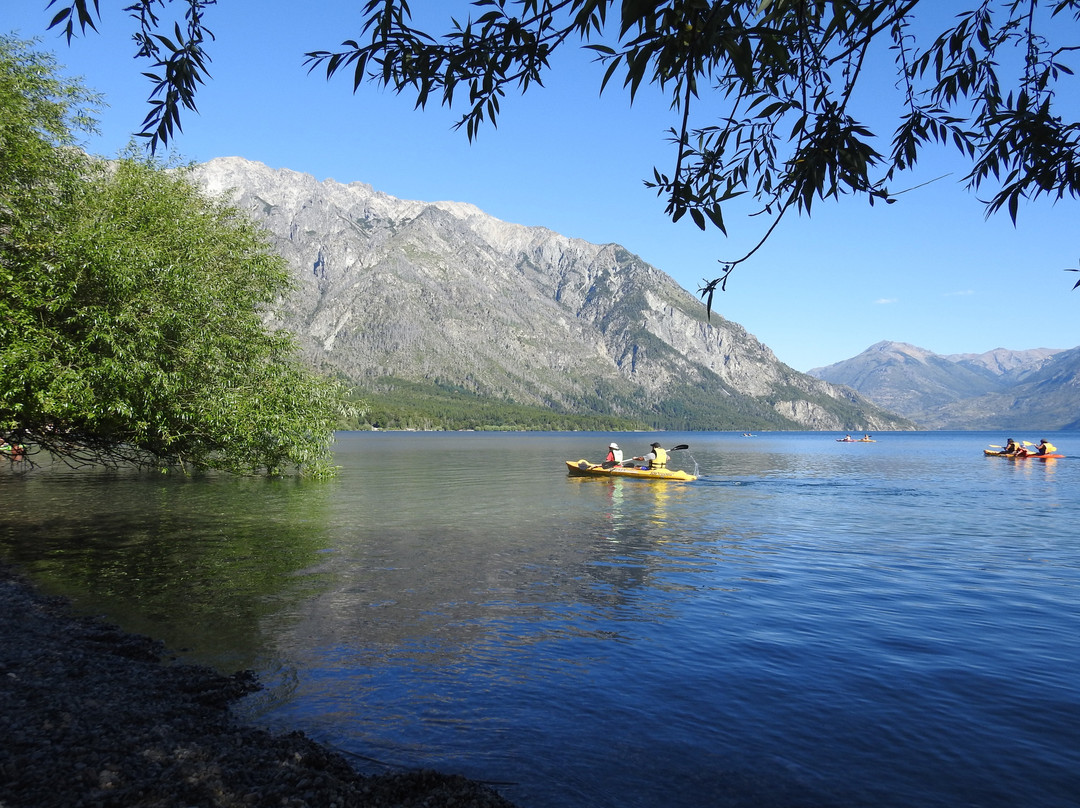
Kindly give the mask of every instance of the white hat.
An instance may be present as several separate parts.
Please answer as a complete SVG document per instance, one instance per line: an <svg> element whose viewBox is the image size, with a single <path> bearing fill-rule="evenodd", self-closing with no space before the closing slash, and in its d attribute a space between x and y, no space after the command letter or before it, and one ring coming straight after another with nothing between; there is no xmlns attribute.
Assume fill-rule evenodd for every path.
<svg viewBox="0 0 1080 808"><path fill-rule="evenodd" d="M619 447L617 443L613 442L609 444L609 448L616 449L620 448Z"/></svg>

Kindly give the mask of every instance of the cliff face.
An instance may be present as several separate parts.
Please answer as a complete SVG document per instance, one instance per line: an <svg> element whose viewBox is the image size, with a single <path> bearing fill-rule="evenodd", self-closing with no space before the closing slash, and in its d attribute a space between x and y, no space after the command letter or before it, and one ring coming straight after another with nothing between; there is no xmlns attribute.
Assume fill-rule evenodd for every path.
<svg viewBox="0 0 1080 808"><path fill-rule="evenodd" d="M296 272L299 289L282 311L280 324L298 334L307 360L364 384L390 378L455 385L488 396L575 412L598 412L640 417L679 411L689 428L890 429L908 425L849 391L790 369L742 327L714 314L709 322L699 301L665 274L616 244L595 245L541 228L504 223L465 203L400 201L361 183L343 184L236 158L220 158L195 168L196 177L211 194L224 194L268 229L277 248Z"/></svg>

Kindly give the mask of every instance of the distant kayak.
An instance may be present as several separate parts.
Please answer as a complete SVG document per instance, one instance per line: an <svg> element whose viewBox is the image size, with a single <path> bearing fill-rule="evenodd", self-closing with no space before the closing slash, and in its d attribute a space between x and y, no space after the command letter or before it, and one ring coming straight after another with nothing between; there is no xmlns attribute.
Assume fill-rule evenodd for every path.
<svg viewBox="0 0 1080 808"><path fill-rule="evenodd" d="M1041 455L1034 453L1025 454L1023 453L1019 454L1007 453L1003 451L993 451L988 449L984 449L984 456L995 456L1006 457L1012 459L1049 459L1064 458L1065 455L1058 453L1050 453Z"/></svg>
<svg viewBox="0 0 1080 808"><path fill-rule="evenodd" d="M596 464L582 459L578 461L565 461L570 476L593 477L606 477L629 478L656 481L695 481L697 477L686 472L667 469L641 469L631 466L614 466L606 469L600 464Z"/></svg>
<svg viewBox="0 0 1080 808"><path fill-rule="evenodd" d="M876 440L867 438L859 439L844 438L842 439L836 439L837 442L876 442Z"/></svg>

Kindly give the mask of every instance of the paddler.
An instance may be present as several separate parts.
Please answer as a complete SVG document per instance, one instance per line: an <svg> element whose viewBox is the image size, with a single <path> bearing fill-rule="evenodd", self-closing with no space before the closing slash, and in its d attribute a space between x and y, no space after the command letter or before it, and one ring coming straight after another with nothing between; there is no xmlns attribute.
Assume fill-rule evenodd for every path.
<svg viewBox="0 0 1080 808"><path fill-rule="evenodd" d="M616 442L611 442L608 447L608 452L602 465L605 468L610 468L622 463L623 459L623 453Z"/></svg>
<svg viewBox="0 0 1080 808"><path fill-rule="evenodd" d="M1057 451L1057 447L1043 439L1041 439L1036 449L1036 455L1045 455L1054 453Z"/></svg>
<svg viewBox="0 0 1080 808"><path fill-rule="evenodd" d="M662 448L660 443L655 442L650 445L651 452L643 456L633 458L635 461L648 462L647 469L659 469L666 468L667 458L667 452Z"/></svg>

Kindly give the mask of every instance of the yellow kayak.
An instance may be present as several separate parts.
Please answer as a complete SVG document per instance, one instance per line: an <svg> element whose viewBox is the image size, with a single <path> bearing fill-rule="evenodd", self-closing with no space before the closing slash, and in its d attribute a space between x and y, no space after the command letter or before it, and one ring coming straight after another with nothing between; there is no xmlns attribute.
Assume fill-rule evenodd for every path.
<svg viewBox="0 0 1080 808"><path fill-rule="evenodd" d="M606 477L629 478L656 481L695 481L697 477L686 472L668 469L641 469L631 466L616 466L609 468L582 459L577 461L565 461L570 476L593 477Z"/></svg>

